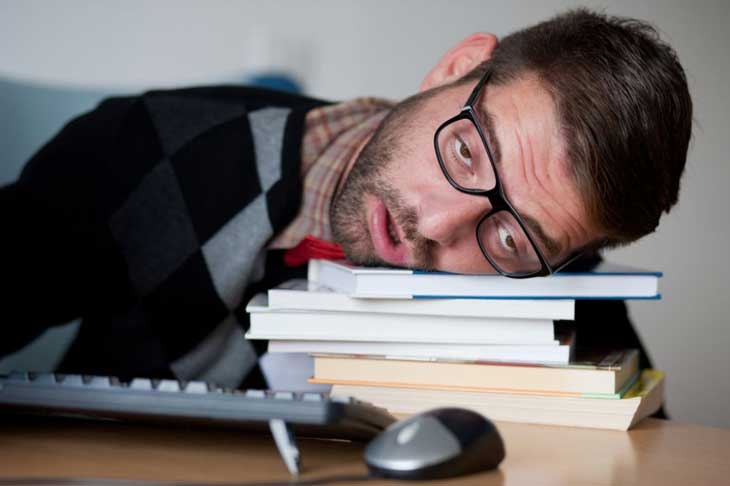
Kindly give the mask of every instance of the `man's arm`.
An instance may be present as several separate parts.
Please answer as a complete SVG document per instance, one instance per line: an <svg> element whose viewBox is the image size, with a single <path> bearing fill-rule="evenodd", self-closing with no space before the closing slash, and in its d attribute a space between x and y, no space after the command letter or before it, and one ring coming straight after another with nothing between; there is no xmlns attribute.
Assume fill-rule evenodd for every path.
<svg viewBox="0 0 730 486"><path fill-rule="evenodd" d="M6 289L2 299L3 333L0 342L0 356L13 352L29 342L50 326L62 324L91 312L98 311L118 299L113 294L125 295L126 279L116 278L127 274L123 261L118 257L108 230L102 222L103 205L98 198L104 191L106 156L120 107L98 109L71 122L30 160L15 183L0 188L0 266Z"/></svg>

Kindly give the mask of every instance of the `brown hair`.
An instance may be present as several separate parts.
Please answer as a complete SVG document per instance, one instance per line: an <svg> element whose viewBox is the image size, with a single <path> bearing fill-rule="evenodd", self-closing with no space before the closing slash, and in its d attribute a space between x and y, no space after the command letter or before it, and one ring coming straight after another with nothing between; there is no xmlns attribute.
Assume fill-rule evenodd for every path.
<svg viewBox="0 0 730 486"><path fill-rule="evenodd" d="M515 32L504 38L487 61L459 81L473 81L487 69L492 69L490 84L505 84L528 73L537 75L554 100L566 145L568 158L573 178L584 198L589 215L604 233L607 246L628 243L654 231L663 212L667 212L677 202L680 178L684 168L691 133L692 105L684 72L673 49L661 40L654 27L637 20L603 15L583 9L572 10L529 28Z"/></svg>

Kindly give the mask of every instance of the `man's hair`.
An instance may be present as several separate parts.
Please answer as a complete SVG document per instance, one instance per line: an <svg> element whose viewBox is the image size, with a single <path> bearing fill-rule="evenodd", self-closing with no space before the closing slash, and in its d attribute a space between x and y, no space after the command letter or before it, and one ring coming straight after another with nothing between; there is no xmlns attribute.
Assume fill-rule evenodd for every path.
<svg viewBox="0 0 730 486"><path fill-rule="evenodd" d="M613 246L628 243L654 231L663 212L668 212L676 202L691 133L692 105L684 72L673 49L661 40L653 27L638 20L604 15L577 8L529 28L511 34L503 39L488 60L466 75L460 82L477 80L488 68L492 70L490 84L502 85L526 75L536 75L553 99L566 148L569 168L578 190L583 196L589 216L606 237L605 245Z"/></svg>

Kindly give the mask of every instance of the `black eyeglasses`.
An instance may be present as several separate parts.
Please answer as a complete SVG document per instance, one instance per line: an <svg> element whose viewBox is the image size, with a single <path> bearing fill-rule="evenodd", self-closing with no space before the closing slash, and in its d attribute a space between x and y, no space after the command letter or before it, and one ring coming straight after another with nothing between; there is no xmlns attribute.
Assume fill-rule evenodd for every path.
<svg viewBox="0 0 730 486"><path fill-rule="evenodd" d="M551 266L528 229L527 225L505 196L490 148L474 108L484 87L488 82L492 71L488 69L474 89L459 114L443 123L435 132L434 143L437 159L445 177L454 188L469 195L487 197L492 207L481 219L476 227L476 236L481 251L492 267L502 275L515 278L525 278L550 275L560 270L585 253L580 249L558 265Z"/></svg>

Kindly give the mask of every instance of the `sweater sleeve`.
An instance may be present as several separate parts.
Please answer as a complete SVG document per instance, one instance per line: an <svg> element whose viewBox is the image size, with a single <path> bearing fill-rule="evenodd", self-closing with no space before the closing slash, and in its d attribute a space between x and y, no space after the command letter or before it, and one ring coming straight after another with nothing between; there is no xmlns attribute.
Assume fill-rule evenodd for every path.
<svg viewBox="0 0 730 486"><path fill-rule="evenodd" d="M106 159L105 148L114 135L116 121L124 110L120 101L104 104L92 112L70 122L27 163L17 181L0 189L0 224L2 228L0 239L0 264L6 291L0 313L2 317L3 337L0 341L0 356L13 352L29 342L50 326L62 324L117 301L125 295L126 278L123 260L119 257L102 214Z"/></svg>

